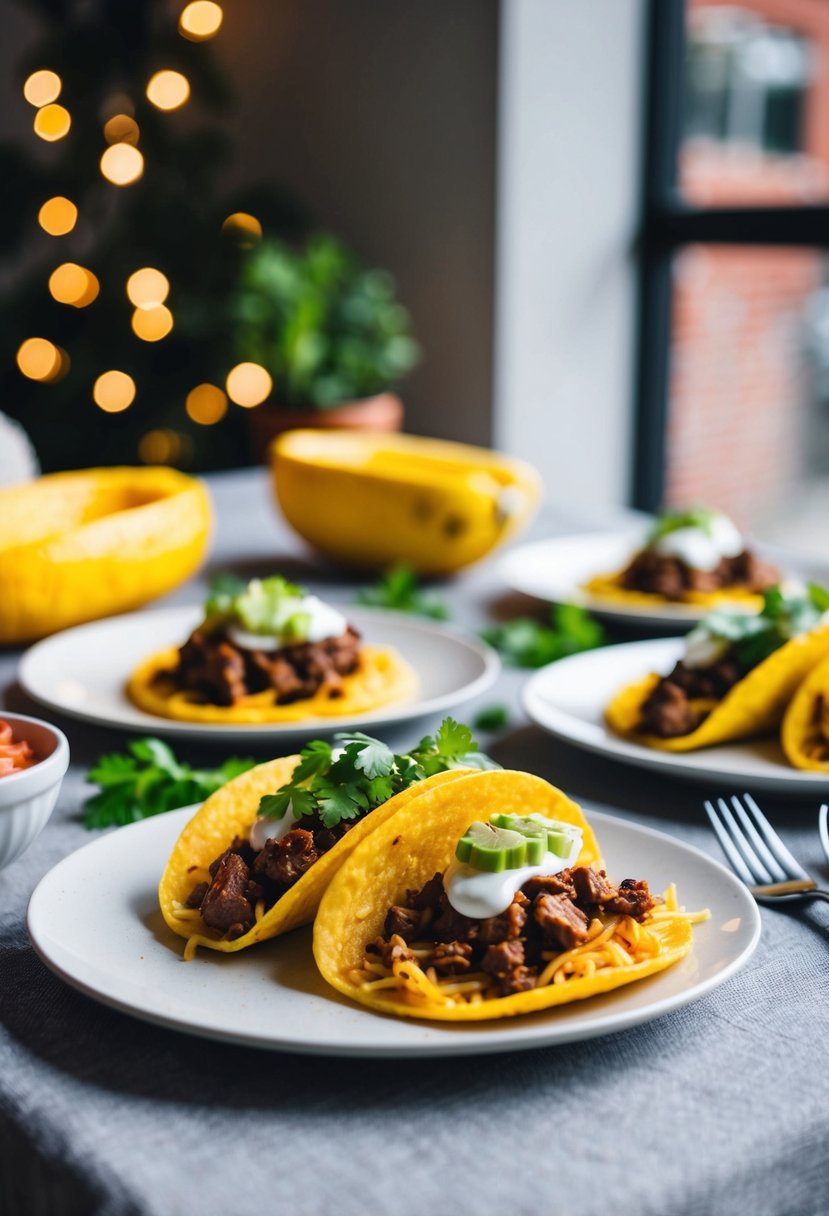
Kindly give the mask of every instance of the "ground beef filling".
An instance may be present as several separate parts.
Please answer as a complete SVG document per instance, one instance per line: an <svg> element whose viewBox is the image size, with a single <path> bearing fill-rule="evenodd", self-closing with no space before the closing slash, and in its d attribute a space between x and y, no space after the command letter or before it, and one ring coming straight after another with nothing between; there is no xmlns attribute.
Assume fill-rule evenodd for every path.
<svg viewBox="0 0 829 1216"><path fill-rule="evenodd" d="M650 893L645 880L625 879L616 887L608 881L605 872L584 866L566 869L557 875L532 878L524 884L504 913L482 921L463 916L450 905L444 889L442 875L438 872L420 891L407 891L405 902L388 910L383 934L365 948L368 956L390 968L395 961L415 959L422 970L433 970L436 977L459 977L471 972L483 972L491 977L500 995L505 996L533 988L547 961L543 954L564 952L587 940L590 921L597 915L624 915L642 921L662 899Z"/></svg>
<svg viewBox="0 0 829 1216"><path fill-rule="evenodd" d="M758 559L749 549L733 558L723 558L714 570L706 571L691 567L677 557L661 555L650 549L645 549L636 556L620 576L622 586L627 590L644 592L657 595L665 599L677 601L685 600L690 592L708 593L733 588L759 593L779 582L780 574L773 566Z"/></svg>
<svg viewBox="0 0 829 1216"><path fill-rule="evenodd" d="M174 670L160 673L158 679L161 683L173 679L177 688L199 693L208 703L229 707L237 704L248 696L271 689L275 692L275 704L284 704L312 697L322 689L331 698L342 696L342 679L358 668L360 635L349 625L341 636L287 646L275 651L244 650L230 642L223 631L205 631L198 628L180 649L178 666Z"/></svg>
<svg viewBox="0 0 829 1216"><path fill-rule="evenodd" d="M696 729L710 712L710 708L701 708L693 703L698 700L720 701L726 694L747 672L732 659L726 658L706 668L688 668L682 661L678 662L671 673L661 679L642 706L639 729L646 733L668 738L685 735Z"/></svg>
<svg viewBox="0 0 829 1216"><path fill-rule="evenodd" d="M328 829L313 815L298 821L296 826L279 840L268 840L261 851L255 852L245 838L238 837L209 867L212 882L203 882L194 887L187 901L187 907L198 908L205 925L231 940L245 934L255 924L255 907L261 901L266 912L301 878L303 874L349 830L350 824L343 823Z"/></svg>

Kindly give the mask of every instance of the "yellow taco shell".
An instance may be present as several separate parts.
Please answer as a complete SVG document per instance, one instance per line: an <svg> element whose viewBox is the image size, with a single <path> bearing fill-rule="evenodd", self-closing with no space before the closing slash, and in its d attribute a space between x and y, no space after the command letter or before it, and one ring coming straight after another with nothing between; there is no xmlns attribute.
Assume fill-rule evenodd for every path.
<svg viewBox="0 0 829 1216"><path fill-rule="evenodd" d="M664 751L685 752L728 741L766 734L778 727L794 692L814 666L829 654L829 626L822 626L805 634L791 639L757 666L729 690L720 702L691 702L699 708L710 708L710 713L693 732L672 738L663 738L637 730L643 704L661 678L658 674L652 674L620 691L606 708L605 719L611 731L645 746Z"/></svg>
<svg viewBox="0 0 829 1216"><path fill-rule="evenodd" d="M260 798L288 782L300 758L296 755L261 764L232 780L209 797L184 828L172 852L159 885L159 903L167 926L188 941L188 955L197 945L224 952L234 952L282 934L312 920L326 886L341 864L371 832L399 809L430 788L461 778L468 770L453 770L435 775L409 787L364 817L308 870L247 933L233 940L222 940L222 934L208 928L184 906L195 885L209 878L208 867L238 835L245 835L256 818Z"/></svg>
<svg viewBox="0 0 829 1216"><path fill-rule="evenodd" d="M611 574L602 574L595 576L582 585L582 589L595 598L615 604L644 607L655 607L669 605L699 607L708 610L724 605L737 604L741 609L761 611L763 605L763 596L738 586L711 592L688 590L681 600L670 599L654 593L624 588L621 579L622 571Z"/></svg>
<svg viewBox="0 0 829 1216"><path fill-rule="evenodd" d="M127 683L127 693L131 701L141 709L154 715L188 722L244 724L298 722L319 718L352 717L391 703L403 702L413 697L418 689L418 680L413 668L393 649L361 645L357 670L342 680L342 695L333 699L320 689L314 696L283 705L275 704L273 690L268 690L245 697L235 705L227 707L206 703L194 692L175 688L174 681L156 680L160 673L176 669L179 650L173 647L152 655L137 667Z"/></svg>
<svg viewBox="0 0 829 1216"><path fill-rule="evenodd" d="M325 892L315 921L313 945L315 959L324 978L339 992L381 1013L448 1021L476 1021L525 1014L597 995L664 969L681 959L691 947L691 926L683 917L661 919L656 928L662 947L659 955L642 963L605 969L588 976L470 1005L410 1004L392 989L367 991L349 978L363 960L366 944L381 934L388 908L402 899L408 889L419 889L437 872L442 872L452 859L457 841L471 823L496 811L523 815L537 813L581 826L584 836L578 864L602 865L597 840L578 806L559 790L531 774L503 770L470 774L448 786L429 790L382 823L338 871Z"/></svg>
<svg viewBox="0 0 829 1216"><path fill-rule="evenodd" d="M784 715L781 730L781 742L785 755L792 765L800 769L815 771L829 772L829 658L825 658L808 674L794 694Z"/></svg>

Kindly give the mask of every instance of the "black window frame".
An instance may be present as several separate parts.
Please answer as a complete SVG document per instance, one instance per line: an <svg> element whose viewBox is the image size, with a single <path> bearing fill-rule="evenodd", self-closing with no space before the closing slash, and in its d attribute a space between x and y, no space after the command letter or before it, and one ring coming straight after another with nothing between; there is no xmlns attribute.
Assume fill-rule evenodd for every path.
<svg viewBox="0 0 829 1216"><path fill-rule="evenodd" d="M732 207L700 208L689 205L679 194L677 175L678 155L682 132L685 48L686 0L649 0L647 15L647 73L645 97L643 165L639 228L636 244L638 267L638 307L633 458L630 505L652 513L663 505L667 448L672 317L672 262L679 249L697 243L755 247L804 247L829 250L829 203L780 207Z"/></svg>

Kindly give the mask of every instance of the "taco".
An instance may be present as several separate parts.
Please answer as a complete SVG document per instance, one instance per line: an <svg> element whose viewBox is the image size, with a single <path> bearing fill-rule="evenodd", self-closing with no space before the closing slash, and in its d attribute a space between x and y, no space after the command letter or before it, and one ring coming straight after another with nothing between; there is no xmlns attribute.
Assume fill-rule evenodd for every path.
<svg viewBox="0 0 829 1216"><path fill-rule="evenodd" d="M681 912L670 889L664 900L651 894L643 880L626 879L617 887L607 879L593 832L576 804L542 779L524 773L501 771L470 774L446 786L426 791L379 826L338 871L322 899L314 926L314 955L323 977L339 992L375 1010L405 1016L452 1021L480 1020L525 1014L601 994L664 969L679 961L692 948L691 920L706 918Z"/></svg>
<svg viewBox="0 0 829 1216"><path fill-rule="evenodd" d="M242 774L211 795L181 833L158 886L161 911L168 926L187 941L184 958L192 958L199 945L229 953L279 935L312 920L328 881L357 845L391 815L430 788L455 780L476 768L495 767L493 761L478 751L468 728L447 717L433 737L427 735L409 754L396 755L382 742L360 733L339 737L338 748L323 740L311 741L300 754L262 764Z"/></svg>
<svg viewBox="0 0 829 1216"><path fill-rule="evenodd" d="M642 548L634 554L623 570L595 576L582 588L595 597L617 603L646 606L669 602L712 608L721 603L737 603L745 610L759 610L762 606L762 592L779 581L779 571L756 556L731 520L724 514L703 508L681 511L665 511L656 518Z"/></svg>
<svg viewBox="0 0 829 1216"><path fill-rule="evenodd" d="M781 730L781 743L785 754L790 763L797 768L807 770L829 772L829 657L822 660L805 678L795 692L784 715Z"/></svg>
<svg viewBox="0 0 829 1216"><path fill-rule="evenodd" d="M754 616L721 611L710 614L686 637L684 657L664 677L654 673L620 691L606 708L605 719L611 731L649 747L674 752L689 751L727 741L766 734L778 727L796 688L829 651L829 627L822 618L829 605L829 592L811 583L805 594L785 596L778 588L765 592L762 612Z"/></svg>
<svg viewBox="0 0 829 1216"><path fill-rule="evenodd" d="M364 645L357 631L338 610L279 577L244 582L226 577L205 603L205 618L180 648L172 647L147 657L133 672L127 684L127 695L139 708L158 716L191 722L262 723L296 722L316 718L349 717L413 697L417 689L417 677L411 666L393 649Z"/></svg>

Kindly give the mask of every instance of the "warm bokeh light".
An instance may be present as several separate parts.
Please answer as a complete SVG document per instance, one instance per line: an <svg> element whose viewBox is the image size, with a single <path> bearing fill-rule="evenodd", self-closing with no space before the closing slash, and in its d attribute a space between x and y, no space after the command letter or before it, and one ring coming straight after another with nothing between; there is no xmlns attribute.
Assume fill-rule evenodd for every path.
<svg viewBox="0 0 829 1216"><path fill-rule="evenodd" d="M43 229L50 235L57 236L64 235L72 230L76 224L78 212L77 207L68 199L63 196L56 196L43 203L38 213L38 221Z"/></svg>
<svg viewBox="0 0 829 1216"><path fill-rule="evenodd" d="M214 36L220 28L223 18L223 11L220 5L210 0L194 0L183 9L179 19L179 32L186 38L192 41L204 41Z"/></svg>
<svg viewBox="0 0 829 1216"><path fill-rule="evenodd" d="M162 428L149 431L142 436L138 444L138 453L141 460L148 464L168 464L174 461L182 454L184 437L178 432L169 428Z"/></svg>
<svg viewBox="0 0 829 1216"><path fill-rule="evenodd" d="M25 339L18 349L16 359L19 368L23 375L30 379L38 381L49 381L55 379L62 368L62 351L51 341L38 337Z"/></svg>
<svg viewBox="0 0 829 1216"><path fill-rule="evenodd" d="M235 366L229 373L226 380L226 387L228 395L232 401L245 408L252 408L262 403L272 390L272 378L265 368L253 362L244 362Z"/></svg>
<svg viewBox="0 0 829 1216"><path fill-rule="evenodd" d="M117 114L109 119L104 125L103 130L104 136L108 144L124 143L134 145L138 143L140 132L139 126L133 117L125 114Z"/></svg>
<svg viewBox="0 0 829 1216"><path fill-rule="evenodd" d="M163 303L169 293L170 287L169 280L160 270L150 267L144 267L132 273L127 280L126 293L131 303L138 309L152 309Z"/></svg>
<svg viewBox="0 0 829 1216"><path fill-rule="evenodd" d="M137 308L133 314L131 324L134 334L145 341L152 342L160 340L169 334L173 327L174 321L173 316L169 309L161 303L149 308Z"/></svg>
<svg viewBox="0 0 829 1216"><path fill-rule="evenodd" d="M85 307L93 302L98 296L100 289L99 281L93 273L78 264L68 262L60 265L51 274L48 284L50 293L57 302L80 308Z"/></svg>
<svg viewBox="0 0 829 1216"><path fill-rule="evenodd" d="M41 69L31 74L26 80L23 87L23 93L27 102L36 107L41 107L55 101L60 94L62 86L61 78L53 71L46 69Z"/></svg>
<svg viewBox="0 0 829 1216"><path fill-rule="evenodd" d="M39 109L35 116L33 125L35 133L42 139L48 142L54 142L64 137L70 129L71 123L71 116L66 108L58 104L48 104Z"/></svg>
<svg viewBox="0 0 829 1216"><path fill-rule="evenodd" d="M261 222L253 215L243 212L236 212L228 216L222 223L222 232L235 235L241 248L249 248L262 238L263 230Z"/></svg>
<svg viewBox="0 0 829 1216"><path fill-rule="evenodd" d="M208 426L216 424L225 416L228 406L228 398L221 388L210 383L204 383L197 386L188 393L185 403L185 409L191 420L201 425Z"/></svg>
<svg viewBox="0 0 829 1216"><path fill-rule="evenodd" d="M144 160L140 151L129 143L115 143L105 150L100 161L100 168L103 175L110 182L118 186L126 186L138 180L142 176L144 165Z"/></svg>
<svg viewBox="0 0 829 1216"><path fill-rule="evenodd" d="M100 409L108 413L118 413L128 408L136 396L136 386L133 378L120 370L111 370L104 373L97 378L93 387L93 399Z"/></svg>
<svg viewBox="0 0 829 1216"><path fill-rule="evenodd" d="M188 79L182 73L169 69L165 69L155 73L148 82L146 89L146 95L150 102L159 109L169 111L179 108L188 100L190 93L190 85Z"/></svg>

